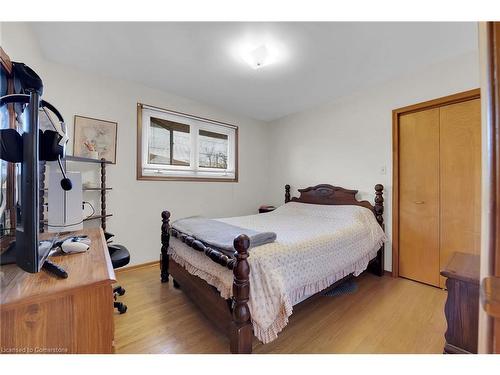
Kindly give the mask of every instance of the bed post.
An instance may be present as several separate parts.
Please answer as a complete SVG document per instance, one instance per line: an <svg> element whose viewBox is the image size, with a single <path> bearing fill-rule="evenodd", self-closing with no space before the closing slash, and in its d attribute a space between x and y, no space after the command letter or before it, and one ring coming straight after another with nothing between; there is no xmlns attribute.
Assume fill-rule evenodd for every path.
<svg viewBox="0 0 500 375"><path fill-rule="evenodd" d="M383 218L384 208L383 201L384 203L383 192L384 188L382 184L376 184L375 187L375 197L374 214L376 219L380 226L384 229L384 220ZM371 272L378 276L384 276L384 246L383 244L378 252L374 262L371 264L369 268Z"/></svg>
<svg viewBox="0 0 500 375"><path fill-rule="evenodd" d="M248 304L250 287L249 278L250 268L247 259L248 255L247 251L250 245L250 241L247 235L239 235L234 241L234 247L236 250L236 263L233 269L233 295L232 320L230 330L230 349L232 354L250 354L252 351L252 341L253 333Z"/></svg>
<svg viewBox="0 0 500 375"><path fill-rule="evenodd" d="M160 257L161 279L162 283L168 282L169 277L168 270L168 263L169 261L167 252L169 247L170 233L169 228L169 224L170 212L165 210L161 214L162 219L161 232L161 252Z"/></svg>
<svg viewBox="0 0 500 375"><path fill-rule="evenodd" d="M384 207L383 203L384 201L383 194L383 190L384 188L382 184L379 184L375 185L375 203L374 210L376 219L380 226L384 229L384 218L383 220Z"/></svg>
<svg viewBox="0 0 500 375"><path fill-rule="evenodd" d="M285 186L285 203L288 203L289 202L291 198L290 193L290 186L291 185L287 184Z"/></svg>

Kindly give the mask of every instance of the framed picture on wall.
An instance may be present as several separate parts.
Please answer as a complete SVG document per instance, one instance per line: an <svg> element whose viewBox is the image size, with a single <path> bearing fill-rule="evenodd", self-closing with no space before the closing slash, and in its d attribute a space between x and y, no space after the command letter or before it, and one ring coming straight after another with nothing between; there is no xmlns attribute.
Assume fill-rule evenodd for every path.
<svg viewBox="0 0 500 375"><path fill-rule="evenodd" d="M83 116L75 115L74 120L73 155L83 157L94 159L105 159L115 164L116 162L117 123Z"/></svg>

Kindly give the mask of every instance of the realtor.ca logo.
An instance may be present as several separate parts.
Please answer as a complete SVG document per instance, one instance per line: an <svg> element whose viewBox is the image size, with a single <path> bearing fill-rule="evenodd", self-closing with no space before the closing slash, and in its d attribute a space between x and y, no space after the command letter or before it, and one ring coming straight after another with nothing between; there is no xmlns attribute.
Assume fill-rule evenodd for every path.
<svg viewBox="0 0 500 375"><path fill-rule="evenodd" d="M67 348L57 347L53 348L43 347L13 347L15 348L1 347L0 352L3 354L23 354L21 353L30 354L39 354L60 353L60 354L69 352Z"/></svg>

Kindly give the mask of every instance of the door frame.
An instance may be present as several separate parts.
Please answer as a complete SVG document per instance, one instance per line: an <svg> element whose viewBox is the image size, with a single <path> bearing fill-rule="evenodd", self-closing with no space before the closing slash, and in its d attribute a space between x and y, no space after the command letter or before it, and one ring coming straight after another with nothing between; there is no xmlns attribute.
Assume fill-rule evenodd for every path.
<svg viewBox="0 0 500 375"><path fill-rule="evenodd" d="M392 135L393 145L392 150L393 170L392 218L392 276L396 278L399 277L399 140L400 118L403 115L440 107L447 105L459 103L480 98L480 88L470 90L411 105L392 110Z"/></svg>
<svg viewBox="0 0 500 375"><path fill-rule="evenodd" d="M500 45L500 22L485 22L480 24L479 31L481 71L482 107L483 147L483 188L481 266L481 275L479 325L478 349L479 353L500 353L500 195Z"/></svg>

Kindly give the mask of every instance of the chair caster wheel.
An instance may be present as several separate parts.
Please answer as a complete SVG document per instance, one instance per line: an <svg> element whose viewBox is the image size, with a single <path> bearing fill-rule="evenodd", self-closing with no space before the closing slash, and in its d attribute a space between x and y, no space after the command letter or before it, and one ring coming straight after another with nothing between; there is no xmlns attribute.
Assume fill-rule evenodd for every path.
<svg viewBox="0 0 500 375"><path fill-rule="evenodd" d="M120 314L124 314L127 310L127 306L124 304L120 302L115 302L114 305L115 309L116 307L117 309Z"/></svg>
<svg viewBox="0 0 500 375"><path fill-rule="evenodd" d="M124 288L120 286L121 287L118 287L115 291L119 296L123 296L125 294L125 290Z"/></svg>
<svg viewBox="0 0 500 375"><path fill-rule="evenodd" d="M174 288L179 289L180 287L180 285L174 278L173 283Z"/></svg>

